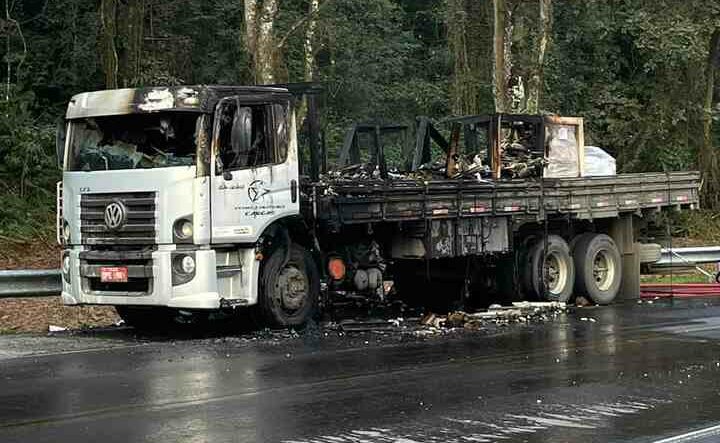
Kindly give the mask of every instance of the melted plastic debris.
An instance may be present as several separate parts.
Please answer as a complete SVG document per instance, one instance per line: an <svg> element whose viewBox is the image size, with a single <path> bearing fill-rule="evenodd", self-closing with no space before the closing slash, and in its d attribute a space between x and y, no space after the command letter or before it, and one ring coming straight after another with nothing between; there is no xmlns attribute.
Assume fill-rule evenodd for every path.
<svg viewBox="0 0 720 443"><path fill-rule="evenodd" d="M478 330L489 324L497 324L522 323L552 320L566 311L567 304L559 302L517 302L509 306L491 305L486 311L471 313L460 311L452 312L445 316L430 313L423 317L420 323L431 331L441 332L443 330L461 328L468 330Z"/></svg>
<svg viewBox="0 0 720 443"><path fill-rule="evenodd" d="M457 311L444 315L429 312L420 317L405 317L354 319L348 319L324 324L324 329L346 332L396 332L407 333L417 336L425 336L465 330L481 330L490 325L506 325L512 323L524 323L550 321L564 313L567 307L563 302L517 302L510 306L491 305L486 311L470 313L462 311Z"/></svg>

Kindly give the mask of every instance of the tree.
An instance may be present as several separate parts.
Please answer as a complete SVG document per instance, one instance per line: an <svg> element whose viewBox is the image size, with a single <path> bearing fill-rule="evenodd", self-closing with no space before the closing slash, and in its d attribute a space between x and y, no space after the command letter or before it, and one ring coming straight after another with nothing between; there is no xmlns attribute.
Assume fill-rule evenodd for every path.
<svg viewBox="0 0 720 443"><path fill-rule="evenodd" d="M493 73L493 90L495 101L495 108L496 112L506 112L508 109L508 69L510 61L508 51L511 47L511 43L507 39L508 26L511 26L511 21L507 20L507 15L508 11L507 7L506 0L493 0L494 23L493 42L493 52L494 56Z"/></svg>
<svg viewBox="0 0 720 443"><path fill-rule="evenodd" d="M703 191L704 202L707 207L716 208L720 207L720 175L717 152L714 145L712 128L715 85L715 73L720 61L720 28L715 28L712 32L708 47L708 53L705 71L705 94L703 110L703 142L699 157L699 165L704 177L705 185Z"/></svg>
<svg viewBox="0 0 720 443"><path fill-rule="evenodd" d="M278 0L244 0L245 20L245 43L248 53L251 57L253 75L255 84L271 84L276 83L277 57L274 29L278 11Z"/></svg>
<svg viewBox="0 0 720 443"><path fill-rule="evenodd" d="M101 26L101 36L100 41L101 53L101 57L103 64L103 69L105 76L105 87L111 89L118 88L118 58L116 44L115 40L117 35L116 26L117 0L101 0L99 13Z"/></svg>
<svg viewBox="0 0 720 443"><path fill-rule="evenodd" d="M127 0L122 3L120 8L123 39L119 52L119 85L123 87L131 87L139 84L141 76L142 70L145 12L145 0Z"/></svg>
<svg viewBox="0 0 720 443"><path fill-rule="evenodd" d="M474 114L491 111L494 107L491 83L493 73L492 64L487 62L492 56L492 10L486 2L480 2L464 0L449 0L447 4L446 20L447 34L447 42L452 56L453 64L452 82L450 88L452 110L455 115Z"/></svg>
<svg viewBox="0 0 720 443"><path fill-rule="evenodd" d="M534 114L539 112L542 95L542 90L544 86L544 78L543 78L545 62L545 58L552 29L552 0L538 0L539 19L541 26L539 33L537 49L537 61L529 83L528 88L526 112Z"/></svg>
<svg viewBox="0 0 720 443"><path fill-rule="evenodd" d="M304 82L312 82L315 77L315 34L317 26L317 18L320 8L320 0L308 0L309 9L308 7L307 24L304 39Z"/></svg>
<svg viewBox="0 0 720 443"><path fill-rule="evenodd" d="M140 82L144 29L144 15L145 9L144 0L101 0L99 15L101 26L101 35L100 39L101 55L105 77L105 86L109 88L128 87L135 86Z"/></svg>

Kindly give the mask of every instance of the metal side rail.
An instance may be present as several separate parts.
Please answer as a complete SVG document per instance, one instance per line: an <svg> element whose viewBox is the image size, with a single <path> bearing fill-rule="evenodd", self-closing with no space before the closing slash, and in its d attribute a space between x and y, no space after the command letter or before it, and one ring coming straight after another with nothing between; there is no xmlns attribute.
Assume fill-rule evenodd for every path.
<svg viewBox="0 0 720 443"><path fill-rule="evenodd" d="M56 269L50 270L8 270L0 271L0 298L25 297L39 297L53 295L58 295L61 291L61 276L60 271Z"/></svg>

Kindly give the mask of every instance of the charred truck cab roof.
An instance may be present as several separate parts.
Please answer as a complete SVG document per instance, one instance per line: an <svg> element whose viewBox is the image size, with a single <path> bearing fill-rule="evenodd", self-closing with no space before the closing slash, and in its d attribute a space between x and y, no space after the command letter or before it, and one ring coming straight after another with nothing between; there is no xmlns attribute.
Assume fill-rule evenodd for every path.
<svg viewBox="0 0 720 443"><path fill-rule="evenodd" d="M240 96L245 103L270 103L288 101L292 96L287 89L269 86L235 86L195 85L193 86L180 86L137 88L95 91L78 94L71 99L67 109L66 118L71 119L141 113L149 113L163 111L191 111L205 113L212 113L219 100L231 96Z"/></svg>

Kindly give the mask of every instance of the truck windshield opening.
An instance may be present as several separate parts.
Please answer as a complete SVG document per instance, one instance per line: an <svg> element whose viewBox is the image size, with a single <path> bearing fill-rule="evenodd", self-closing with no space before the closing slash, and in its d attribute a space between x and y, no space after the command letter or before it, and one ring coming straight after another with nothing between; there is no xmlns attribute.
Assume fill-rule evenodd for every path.
<svg viewBox="0 0 720 443"><path fill-rule="evenodd" d="M158 168L177 166L190 166L195 165L197 132L197 124L201 114L184 112L166 112L149 114L135 114L86 118L72 121L70 127L70 155L67 170L76 171L87 171Z"/></svg>

